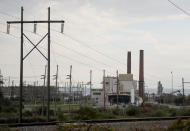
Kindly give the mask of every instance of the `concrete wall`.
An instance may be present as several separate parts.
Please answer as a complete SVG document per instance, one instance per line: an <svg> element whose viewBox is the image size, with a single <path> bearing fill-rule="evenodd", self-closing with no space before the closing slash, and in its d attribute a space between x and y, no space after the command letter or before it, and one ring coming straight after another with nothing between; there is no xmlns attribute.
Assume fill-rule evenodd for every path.
<svg viewBox="0 0 190 131"><path fill-rule="evenodd" d="M132 90L130 89L135 89L136 91L137 87L137 81L119 81L120 87L119 85L120 90L118 91L123 92L129 92Z"/></svg>
<svg viewBox="0 0 190 131"><path fill-rule="evenodd" d="M116 84L117 80L116 77L105 77L105 85L106 93L116 93L117 89L117 85Z"/></svg>
<svg viewBox="0 0 190 131"><path fill-rule="evenodd" d="M103 89L92 89L91 92L91 99L94 103L95 102L96 105L99 106L104 106L104 94Z"/></svg>

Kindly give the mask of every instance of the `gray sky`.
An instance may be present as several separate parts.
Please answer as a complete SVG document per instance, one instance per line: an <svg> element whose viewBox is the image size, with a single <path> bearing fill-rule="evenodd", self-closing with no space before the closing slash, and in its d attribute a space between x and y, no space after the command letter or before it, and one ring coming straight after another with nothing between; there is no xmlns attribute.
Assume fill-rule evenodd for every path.
<svg viewBox="0 0 190 131"><path fill-rule="evenodd" d="M51 34L52 54L51 75L55 74L56 67L57 63L60 67L59 82L66 82L66 76L69 72L69 66L73 64L73 76L75 82L81 81L88 82L90 69L93 69L93 77L94 87L100 87L100 83L102 78L102 70L105 69L107 75L115 75L118 68L119 73L126 73L126 58L127 51L132 51L132 72L136 80L138 80L139 60L139 50L142 49L145 51L145 79L146 85L150 88L157 88L157 80L161 80L164 87L171 88L171 71L173 71L174 79L174 88L181 88L181 78L184 77L185 81L189 81L190 50L190 39L189 37L190 17L177 9L166 0L29 0L0 0L0 68L4 76L11 76L17 83L19 79L20 38L20 25L11 25L11 36L1 32L6 32L6 21L11 20L20 20L20 7L24 5L24 20L47 20L47 7L51 6L51 19L60 20L65 20L64 35L59 33L60 29L60 24L53 24ZM24 62L24 74L26 81L40 80L40 75L44 74L44 66L46 62L36 50ZM37 24L37 36L29 31L33 31L33 25L24 25L25 33L34 42L38 42L42 36L46 33L47 29L45 24ZM188 12L190 12L190 1L186 0L173 0L175 3ZM25 38L25 55L32 47ZM41 51L45 53L47 39L45 39L40 46Z"/></svg>

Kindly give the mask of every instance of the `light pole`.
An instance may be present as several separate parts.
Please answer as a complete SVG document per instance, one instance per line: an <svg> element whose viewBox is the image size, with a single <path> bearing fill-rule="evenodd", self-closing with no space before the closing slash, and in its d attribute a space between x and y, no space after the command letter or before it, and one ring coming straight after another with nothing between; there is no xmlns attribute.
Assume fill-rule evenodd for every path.
<svg viewBox="0 0 190 131"><path fill-rule="evenodd" d="M173 98L173 73L171 70L171 83L172 91L171 95L172 95L171 97L172 101L171 99L173 105L174 100L173 102L173 100L174 96Z"/></svg>
<svg viewBox="0 0 190 131"><path fill-rule="evenodd" d="M173 94L173 72L171 72L171 82L172 92Z"/></svg>

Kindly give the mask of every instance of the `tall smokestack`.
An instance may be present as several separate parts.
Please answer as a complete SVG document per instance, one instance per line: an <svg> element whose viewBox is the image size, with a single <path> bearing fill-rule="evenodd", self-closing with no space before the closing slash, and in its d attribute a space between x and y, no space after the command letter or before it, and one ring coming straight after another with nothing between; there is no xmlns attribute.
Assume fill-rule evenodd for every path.
<svg viewBox="0 0 190 131"><path fill-rule="evenodd" d="M131 52L129 50L127 57L127 74L131 74Z"/></svg>
<svg viewBox="0 0 190 131"><path fill-rule="evenodd" d="M140 63L139 68L139 95L143 100L144 98L144 50L140 50L140 58L139 65Z"/></svg>

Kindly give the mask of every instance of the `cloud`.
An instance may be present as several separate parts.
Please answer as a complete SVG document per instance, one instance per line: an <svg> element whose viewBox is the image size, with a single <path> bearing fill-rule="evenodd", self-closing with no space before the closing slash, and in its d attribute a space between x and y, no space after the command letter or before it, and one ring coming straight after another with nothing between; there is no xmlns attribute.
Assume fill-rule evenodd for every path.
<svg viewBox="0 0 190 131"><path fill-rule="evenodd" d="M181 23L183 25L184 21L188 20L188 17L177 10L165 0L154 1L152 0L106 0L98 0L94 1L90 0L50 0L38 0L28 1L24 0L20 1L16 1L4 0L0 6L0 11L5 10L14 15L20 17L20 9L19 5L23 5L25 10L24 15L24 20L35 19L47 19L47 7L51 5L51 19L63 19L66 21L65 26L65 33L80 41L82 44L78 44L74 41L66 36L57 33L52 30L52 43L55 41L67 47L75 50L109 65L112 67L106 67L105 65L99 64L67 49L61 47L55 44L52 45L55 52L90 65L90 67L78 63L60 56L54 56L52 55L52 73L54 73L56 62L63 66L65 71L62 75L63 78L66 73L68 73L69 65L74 64L74 75L76 80L84 81L88 81L88 77L89 69L93 68L94 70L94 81L101 81L102 75L102 69L106 68L111 74L115 74L115 69L125 70L125 65L122 65L101 55L94 51L82 45L84 43L95 49L100 51L107 55L125 63L126 57L126 50L132 50L133 58L133 70L134 74L138 79L138 49L145 49L145 75L150 75L145 77L152 78L147 82L156 87L157 79L160 78L164 80L164 84L168 86L167 77L165 72L175 69L179 72L180 68L188 69L184 65L189 63L187 62L188 58L180 59L188 55L189 48L188 44L190 41L186 36L185 38L180 35L176 37L172 36L173 32L171 32L167 26L163 32L156 32L160 29L155 25L158 23L167 24L171 22ZM4 52L7 59L2 62L11 64L11 59L18 59L17 56L9 56ZM38 33L44 33L48 30L40 24L38 26ZM177 0L176 2L186 9L190 3L183 0L184 5ZM3 37L0 42L13 43L9 38ZM37 69L37 75L41 75L43 67ZM60 25L52 25L53 29L60 30ZM35 64L41 61L35 60L38 55L34 56L32 60ZM19 30L14 29L12 32L19 36ZM4 21L10 19L8 16L1 16ZM24 28L26 29L32 30L33 26L29 25ZM31 38L35 41L39 40L31 35ZM7 72L6 75L11 74L6 68ZM14 74L18 74L18 70L16 70ZM139 28L139 26L146 26L143 28ZM165 35L164 33L170 34L171 36ZM2 48L6 48L4 46L0 45ZM94 66L100 70L94 69ZM30 67L28 62L27 68ZM19 46L19 38L17 42ZM0 58L3 59L1 54ZM28 74L32 72L30 70ZM13 51L10 46L11 51ZM152 75L156 77L149 76Z"/></svg>

